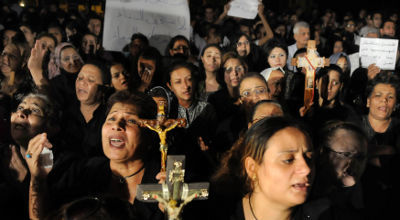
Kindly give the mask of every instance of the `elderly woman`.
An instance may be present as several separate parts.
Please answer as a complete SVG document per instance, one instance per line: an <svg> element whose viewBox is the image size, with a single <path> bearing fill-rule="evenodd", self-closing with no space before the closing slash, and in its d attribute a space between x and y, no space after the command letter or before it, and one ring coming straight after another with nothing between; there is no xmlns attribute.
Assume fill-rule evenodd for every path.
<svg viewBox="0 0 400 220"><path fill-rule="evenodd" d="M341 121L330 121L320 130L316 139L318 146L318 154L316 178L313 185L312 198L319 198L324 197L329 199L337 210L337 214L345 214L351 216L351 219L361 219L363 212L363 202L361 182L361 177L365 169L367 158L367 137L361 128L354 124ZM346 219L342 215L340 219Z"/></svg>
<svg viewBox="0 0 400 220"><path fill-rule="evenodd" d="M34 137L29 143L27 151L31 156L26 159L32 176L30 186L30 219L42 218L47 212L40 212L47 209L48 202L52 202L55 207L79 197L91 195L113 195L130 202L141 219L156 219L162 215L156 204L145 204L135 199L137 184L155 182L155 177L160 168L158 162L153 162L152 158L159 158L152 156L158 151L154 144L155 139L150 130L138 126L138 119L155 119L157 107L151 98L141 93L131 93L127 91L120 91L111 96L108 103L107 118L102 128L102 145L105 157L69 161L64 164L54 168L48 176L38 161L40 153L46 147L52 146L43 134ZM51 192L46 196L51 196L52 200L45 200L46 192ZM49 185L41 184L47 180Z"/></svg>
<svg viewBox="0 0 400 220"><path fill-rule="evenodd" d="M31 93L24 97L14 112L12 112L10 121L11 127L11 142L3 143L0 149L0 171L1 175L4 179L0 179L0 189L1 193L0 204L0 209L3 215L13 219L28 219L28 196L30 173L25 160L30 139L43 132L47 132L46 138L51 139L55 134L58 129L57 120L57 115L52 103L49 100L47 96L40 94L35 94Z"/></svg>
<svg viewBox="0 0 400 220"><path fill-rule="evenodd" d="M389 218L395 212L396 208L398 193L398 181L391 176L396 172L399 166L399 149L400 145L399 136L399 122L397 118L391 116L396 107L397 99L399 92L399 80L397 76L389 72L381 72L374 79L370 81L367 87L367 106L369 110L368 114L363 116L361 126L366 131L368 139L368 163L363 180L363 186L365 190L366 207L369 215L373 218L380 218L381 213L385 213L385 218Z"/></svg>
<svg viewBox="0 0 400 220"><path fill-rule="evenodd" d="M303 208L302 204L306 201L312 181L312 143L309 135L300 124L281 117L273 117L263 119L254 124L229 152L224 159L220 169L214 177L215 191L219 193L216 198L217 203L220 194L225 202L215 204L216 212L210 212L218 215L218 219L303 219L307 217L313 219L318 219L318 215L321 211L312 213ZM321 207L326 206L321 203Z"/></svg>
<svg viewBox="0 0 400 220"><path fill-rule="evenodd" d="M208 102L213 105L216 111L218 121L222 121L233 114L238 111L239 107L239 94L238 87L240 80L247 72L247 64L239 56L232 52L229 52L223 55L221 67L223 67L223 72L222 70L218 76L217 74L217 80L222 87L222 88L208 97Z"/></svg>

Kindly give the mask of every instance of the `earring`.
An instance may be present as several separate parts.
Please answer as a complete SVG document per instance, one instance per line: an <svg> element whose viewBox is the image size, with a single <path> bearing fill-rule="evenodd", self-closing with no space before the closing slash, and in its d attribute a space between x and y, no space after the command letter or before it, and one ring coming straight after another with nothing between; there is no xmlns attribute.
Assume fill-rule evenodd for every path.
<svg viewBox="0 0 400 220"><path fill-rule="evenodd" d="M255 175L253 175L252 180L255 181L257 180L257 176Z"/></svg>

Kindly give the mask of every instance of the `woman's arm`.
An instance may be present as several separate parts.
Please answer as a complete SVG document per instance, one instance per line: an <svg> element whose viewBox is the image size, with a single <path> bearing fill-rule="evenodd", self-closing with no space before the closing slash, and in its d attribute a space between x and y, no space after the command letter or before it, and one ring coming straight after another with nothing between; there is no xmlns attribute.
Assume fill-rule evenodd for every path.
<svg viewBox="0 0 400 220"><path fill-rule="evenodd" d="M270 39L274 37L273 31L272 30L264 14L264 6L261 2L258 7L258 14L262 22L264 28L266 32L266 36L262 37L259 41L258 46L262 46L264 44Z"/></svg>
<svg viewBox="0 0 400 220"><path fill-rule="evenodd" d="M43 76L43 68L42 70L43 59L46 53L47 49L44 48L43 45L44 42L37 40L34 46L31 51L31 54L28 61L28 68L31 74L33 80L35 84L39 89L43 86L48 84L48 80L44 77Z"/></svg>

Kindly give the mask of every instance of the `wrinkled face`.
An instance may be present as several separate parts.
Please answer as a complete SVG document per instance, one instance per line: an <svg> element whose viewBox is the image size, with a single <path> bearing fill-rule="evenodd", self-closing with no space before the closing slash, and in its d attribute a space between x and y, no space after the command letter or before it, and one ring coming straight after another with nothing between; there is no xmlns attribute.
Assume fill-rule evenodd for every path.
<svg viewBox="0 0 400 220"><path fill-rule="evenodd" d="M20 53L19 50L15 44L8 44L3 50L3 51L1 55L1 71L6 77L10 77L11 72L16 71L21 67L22 58Z"/></svg>
<svg viewBox="0 0 400 220"><path fill-rule="evenodd" d="M270 91L271 100L272 99L276 100L280 97L282 90L282 83L284 75L280 70L275 70L273 71L272 71L268 81L268 87Z"/></svg>
<svg viewBox="0 0 400 220"><path fill-rule="evenodd" d="M82 66L82 65L79 54L78 53L74 48L69 47L64 49L61 52L61 57L60 55L61 61L61 68L65 70L66 72L71 73L77 73L80 69Z"/></svg>
<svg viewBox="0 0 400 220"><path fill-rule="evenodd" d="M373 24L375 28L380 28L380 27L382 23L382 15L379 13L375 13L373 16Z"/></svg>
<svg viewBox="0 0 400 220"><path fill-rule="evenodd" d="M124 90L128 88L128 84L127 77L128 75L122 64L117 64L110 67L111 80L111 86L117 91L119 91Z"/></svg>
<svg viewBox="0 0 400 220"><path fill-rule="evenodd" d="M88 25L88 27L89 31L97 36L99 36L101 31L102 23L101 25L101 20L97 19L90 19Z"/></svg>
<svg viewBox="0 0 400 220"><path fill-rule="evenodd" d="M345 29L345 30L351 33L353 33L355 30L355 26L356 28L355 23L354 21L350 21L346 24Z"/></svg>
<svg viewBox="0 0 400 220"><path fill-rule="evenodd" d="M342 186L346 187L350 187L354 185L359 181L362 174L365 168L366 162L367 147L367 143L362 141L358 140L355 134L344 129L338 129L335 133L333 137L328 150L329 152L329 162L333 169L337 179Z"/></svg>
<svg viewBox="0 0 400 220"><path fill-rule="evenodd" d="M310 32L309 28L301 27L300 26L298 33L296 34L294 34L294 39L295 39L297 44L299 47L300 48L306 47L307 45L307 43L310 38Z"/></svg>
<svg viewBox="0 0 400 220"><path fill-rule="evenodd" d="M253 193L260 193L267 200L285 207L292 207L304 203L308 194L310 186L309 177L311 171L309 163L312 156L311 150L307 139L303 132L293 127L288 127L279 131L272 136L267 143L267 149L264 154L262 163L258 165L256 169L257 181L255 184Z"/></svg>
<svg viewBox="0 0 400 220"><path fill-rule="evenodd" d="M3 46L5 47L12 42L12 39L16 34L17 33L13 30L6 30L3 34Z"/></svg>
<svg viewBox="0 0 400 220"><path fill-rule="evenodd" d="M138 56L140 54L144 47L144 43L139 39L135 39L132 41L131 42L129 46L130 54L133 56Z"/></svg>
<svg viewBox="0 0 400 220"><path fill-rule="evenodd" d="M181 54L186 57L188 57L190 53L189 48L189 47L188 43L184 40L177 40L174 44L172 49L170 49L170 55L173 56L178 55L176 54Z"/></svg>
<svg viewBox="0 0 400 220"><path fill-rule="evenodd" d="M54 52L55 47L56 43L52 38L45 36L44 36L39 39L41 42L42 40L42 48L50 50L52 52Z"/></svg>
<svg viewBox="0 0 400 220"><path fill-rule="evenodd" d="M240 57L246 57L250 52L250 43L246 37L244 36L243 36L239 38L239 40L236 45L237 46L236 50Z"/></svg>
<svg viewBox="0 0 400 220"><path fill-rule="evenodd" d="M60 28L54 27L50 27L52 28L48 28L48 33L52 35L56 38L57 42L57 45L62 42L62 34Z"/></svg>
<svg viewBox="0 0 400 220"><path fill-rule="evenodd" d="M370 96L368 97L367 102L367 107L369 107L369 117L371 117L375 119L376 120L388 120L390 117L394 109L397 100L395 88L389 84L384 84L380 83L375 86Z"/></svg>
<svg viewBox="0 0 400 220"><path fill-rule="evenodd" d="M38 98L29 97L24 99L18 106L16 111L11 114L11 135L14 141L15 141L19 144L28 144L29 140L44 130L45 124L44 102Z"/></svg>
<svg viewBox="0 0 400 220"><path fill-rule="evenodd" d="M276 48L272 49L268 57L268 62L271 67L282 67L282 68L286 65L287 55L285 51L282 48L278 47L274 47Z"/></svg>
<svg viewBox="0 0 400 220"><path fill-rule="evenodd" d="M257 109L255 111L253 115L251 124L253 124L260 120L264 118L269 117L283 116L284 114L281 108L276 105L277 104L271 103L264 103L260 105L257 105Z"/></svg>
<svg viewBox="0 0 400 220"><path fill-rule="evenodd" d="M81 47L82 51L86 54L95 54L97 52L98 46L96 43L96 39L95 36L88 34L83 37Z"/></svg>
<svg viewBox="0 0 400 220"><path fill-rule="evenodd" d="M250 78L245 78L241 83L239 88L240 98L243 104L248 107L251 107L259 101L262 100L266 100L270 98L268 91L267 86L264 81L258 78L252 77L248 77Z"/></svg>
<svg viewBox="0 0 400 220"><path fill-rule="evenodd" d="M342 87L342 83L340 81L340 74L336 71L332 70L328 72L329 79L328 90L328 94L327 101L331 101L335 99ZM317 88L321 88L321 86L322 81L320 78L317 83L319 84L319 87ZM322 97L321 95L322 93L321 89L318 90L320 97Z"/></svg>
<svg viewBox="0 0 400 220"><path fill-rule="evenodd" d="M391 21L386 21L388 22L385 22L383 26L380 30L381 31L381 35L386 35L392 37L396 36L395 35L395 23Z"/></svg>
<svg viewBox="0 0 400 220"><path fill-rule="evenodd" d="M219 70L221 65L221 54L220 50L214 47L209 47L204 51L204 55L201 58L202 61L205 69L208 72L215 72Z"/></svg>
<svg viewBox="0 0 400 220"><path fill-rule="evenodd" d="M138 72L140 77L142 77L144 73L149 74L149 75L151 79L149 80L151 81L153 77L156 70L156 62L153 60L143 59L145 58L140 57L138 61Z"/></svg>
<svg viewBox="0 0 400 220"><path fill-rule="evenodd" d="M344 72L347 70L348 66L347 59L344 57L340 57L337 62L336 65L338 65L342 70Z"/></svg>
<svg viewBox="0 0 400 220"><path fill-rule="evenodd" d="M187 102L192 100L193 98L193 88L192 75L189 69L183 67L175 70L170 73L171 75L170 84L169 82L168 86L175 95L180 103L181 101Z"/></svg>
<svg viewBox="0 0 400 220"><path fill-rule="evenodd" d="M19 28L23 33L27 41L32 48L36 35L36 33L32 33L31 29L29 27L25 26L20 26L20 28Z"/></svg>
<svg viewBox="0 0 400 220"><path fill-rule="evenodd" d="M226 61L224 65L224 80L226 84L228 87L229 88L237 87L239 85L240 79L244 76L245 72L245 69L238 59L232 58Z"/></svg>
<svg viewBox="0 0 400 220"><path fill-rule="evenodd" d="M102 130L102 144L104 153L111 161L118 162L123 162L132 160L136 151L140 144L141 136L141 131L137 123L139 119L137 110L136 106L129 104L119 103L115 103L112 107L103 125Z"/></svg>
<svg viewBox="0 0 400 220"><path fill-rule="evenodd" d="M82 103L88 104L92 104L100 102L98 95L98 85L102 85L103 84L101 76L101 70L97 67L91 64L87 64L85 65L84 65L79 73L75 83L77 99Z"/></svg>
<svg viewBox="0 0 400 220"><path fill-rule="evenodd" d="M333 54L335 54L341 52L343 52L343 42L341 41L337 41L334 43Z"/></svg>

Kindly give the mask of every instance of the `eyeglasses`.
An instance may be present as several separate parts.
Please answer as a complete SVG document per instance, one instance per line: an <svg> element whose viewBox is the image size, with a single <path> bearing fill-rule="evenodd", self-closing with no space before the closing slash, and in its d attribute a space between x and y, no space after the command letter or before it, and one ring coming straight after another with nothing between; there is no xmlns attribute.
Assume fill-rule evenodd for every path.
<svg viewBox="0 0 400 220"><path fill-rule="evenodd" d="M345 26L350 27L354 27L356 25L354 24L348 24Z"/></svg>
<svg viewBox="0 0 400 220"><path fill-rule="evenodd" d="M235 66L237 67L233 67L225 68L224 71L225 73L230 74L234 69L236 73L240 73L244 72L244 70L243 66Z"/></svg>
<svg viewBox="0 0 400 220"><path fill-rule="evenodd" d="M246 98L251 97L253 95L260 95L265 93L269 90L265 87L257 87L252 90L246 90L242 92L241 97Z"/></svg>
<svg viewBox="0 0 400 220"><path fill-rule="evenodd" d="M22 106L18 106L16 110L16 112L20 112L26 115L30 115L30 114L34 115L38 117L44 117L45 115L43 111L39 108L32 107L30 108L25 108Z"/></svg>
<svg viewBox="0 0 400 220"><path fill-rule="evenodd" d="M247 41L239 42L241 41L237 42L237 47L241 47L243 45L247 45L245 46L249 45L249 41Z"/></svg>
<svg viewBox="0 0 400 220"><path fill-rule="evenodd" d="M189 49L189 47L185 46L178 46L180 47L172 48L173 51L177 52L182 50L183 51L188 51Z"/></svg>
<svg viewBox="0 0 400 220"><path fill-rule="evenodd" d="M339 157L345 159L353 159L353 158L355 159L362 160L366 158L366 155L364 153L358 152L339 152L332 149L328 147L327 148L330 152L334 153Z"/></svg>

